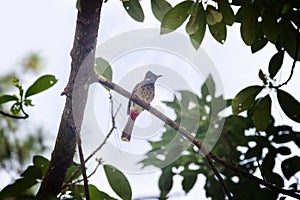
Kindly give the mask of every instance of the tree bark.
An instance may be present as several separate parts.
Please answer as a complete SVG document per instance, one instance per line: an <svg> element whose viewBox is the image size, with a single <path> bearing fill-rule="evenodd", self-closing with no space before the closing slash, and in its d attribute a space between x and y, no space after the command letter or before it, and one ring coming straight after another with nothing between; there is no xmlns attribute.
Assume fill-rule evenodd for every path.
<svg viewBox="0 0 300 200"><path fill-rule="evenodd" d="M60 193L63 182L64 181L67 169L71 166L75 152L77 137L79 134L88 94L88 86L91 82L94 72L94 50L96 46L100 19L101 8L103 1L101 0L81 0L80 3L81 11L78 13L73 47L71 53L72 62L71 63L71 70L67 86L62 94L66 96L65 106L63 111L56 141L55 147L52 153L49 167L37 194L37 199L49 199L55 197ZM85 65L85 76L81 76L78 80L77 76L82 65L82 63L88 61ZM75 77L76 79L76 85L75 82Z"/></svg>

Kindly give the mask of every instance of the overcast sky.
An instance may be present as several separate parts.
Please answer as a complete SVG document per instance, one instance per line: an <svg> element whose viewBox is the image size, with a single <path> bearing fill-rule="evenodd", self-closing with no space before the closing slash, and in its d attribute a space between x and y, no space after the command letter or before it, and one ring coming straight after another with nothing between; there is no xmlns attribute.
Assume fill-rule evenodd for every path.
<svg viewBox="0 0 300 200"><path fill-rule="evenodd" d="M0 62L1 69L0 74L5 74L20 64L21 58L32 52L36 52L40 54L43 60L44 68L42 74L49 73L55 75L60 81L50 90L33 98L35 107L31 108L29 112L31 121L39 120L39 123L44 125L50 134L48 144L55 145L53 140L57 132L64 103L65 98L60 95L67 82L70 69L70 58L69 53L72 46L75 28L76 16L75 1L52 0L52 1L29 0L21 1L11 0L1 4L2 9L0 13L0 23L1 27L0 48L1 57ZM228 30L226 41L224 45L217 43L210 35L207 30L205 38L201 47L213 61L222 81L226 98L231 98L239 91L248 85L262 84L258 77L258 70L261 69L266 73L269 60L276 50L272 45L269 45L259 52L253 55L251 53L250 47L245 46L240 36L239 27L236 25ZM159 23L154 17L150 10L150 1L142 1L145 13L145 23L140 23L136 22L127 15L120 1L114 1L110 0L103 5L101 16L98 44L100 44L115 36L128 31L145 28L159 28ZM133 186L134 197L139 197L147 195L153 195L152 192L139 187L147 179L150 186L154 186L154 191L158 192L157 182L159 173L150 174L136 175L129 174L129 179ZM300 100L300 92L299 88L300 82L300 71L298 65L295 69L294 76L287 86L282 87ZM292 122L284 116L283 112L276 112L275 115L278 124L289 124L293 125L294 129L300 131L300 125ZM286 59L284 69L279 78L284 82L289 75L291 64L291 60ZM197 182L197 184L191 192L189 199L193 197L206 194L199 188L203 187L203 182ZM177 188L180 188L180 182L176 181L177 189L170 192L175 195L184 193ZM100 185L105 192L110 190L106 182L102 182L97 185ZM93 181L102 180L101 171L92 178ZM89 148L89 144L85 143L85 147L86 151L93 151ZM177 31L184 34L184 27ZM280 111L280 108L275 106L275 110ZM50 157L50 153L45 156ZM183 199L181 195L178 199ZM28 81L28 84L33 81Z"/></svg>

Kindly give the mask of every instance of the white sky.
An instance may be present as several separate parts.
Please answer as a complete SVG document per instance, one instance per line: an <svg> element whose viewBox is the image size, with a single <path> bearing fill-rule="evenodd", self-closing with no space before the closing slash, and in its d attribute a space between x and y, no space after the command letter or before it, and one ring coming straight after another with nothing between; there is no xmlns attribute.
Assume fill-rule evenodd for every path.
<svg viewBox="0 0 300 200"><path fill-rule="evenodd" d="M60 95L67 82L70 69L70 58L69 53L72 46L75 28L76 16L75 1L67 1L55 0L49 1L31 0L21 1L12 0L2 3L0 15L1 34L0 41L0 53L1 57L0 64L1 68L0 75L10 71L20 63L21 58L31 52L38 52L42 56L45 70L41 74L49 73L54 74L60 81L50 90L32 99L36 106L28 110L31 116L29 120L35 123L43 124L49 133L48 145L54 145L54 139L57 132L64 103L65 98ZM266 73L269 60L276 50L272 45L268 45L261 52L251 55L250 47L246 47L241 38L239 33L238 26L233 26L227 34L227 39L224 45L219 44L208 34L208 29L204 40L201 46L213 61L222 80L226 98L231 98L239 91L247 86L261 83L258 77L258 70L261 69ZM102 9L98 44L114 36L127 31L144 28L159 28L159 23L154 17L150 10L150 1L142 1L145 13L145 23L140 23L136 22L129 17L125 11L120 1L109 0ZM134 197L138 197L157 194L158 190L157 183L159 172L154 174L134 175L128 175L132 185ZM288 85L283 87L284 90L288 91L299 100L300 98L300 91L297 87L300 83L300 72L298 65L295 69L294 76ZM198 181L186 199L191 199L205 195L205 191L201 189L204 183ZM282 112L277 112L275 116L279 124L292 124L295 130L300 130L300 125L293 122L285 117ZM103 180L102 172L100 171L92 178L103 191L111 191L105 182L96 180ZM291 60L285 61L285 69L282 73L281 80L285 81L290 72ZM171 194L180 194L179 200L183 198L183 193L180 189L180 182L176 181L176 190L172 190ZM145 179L153 191L145 190ZM92 151L92 149L88 149L89 144L85 144L86 150ZM275 110L280 110L279 106L275 106ZM184 33L184 28L177 31ZM32 82L34 80L29 80L28 84ZM50 153L45 156L50 157ZM1 186L6 185L1 182ZM144 187L140 187L142 183Z"/></svg>

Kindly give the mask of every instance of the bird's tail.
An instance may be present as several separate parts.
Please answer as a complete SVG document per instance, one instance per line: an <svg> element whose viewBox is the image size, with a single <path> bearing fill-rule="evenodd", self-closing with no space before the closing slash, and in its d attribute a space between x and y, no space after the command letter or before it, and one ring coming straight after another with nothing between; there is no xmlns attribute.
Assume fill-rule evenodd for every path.
<svg viewBox="0 0 300 200"><path fill-rule="evenodd" d="M121 140L127 142L129 142L130 141L133 128L135 120L133 120L129 115L128 120L124 129L123 130L121 137Z"/></svg>

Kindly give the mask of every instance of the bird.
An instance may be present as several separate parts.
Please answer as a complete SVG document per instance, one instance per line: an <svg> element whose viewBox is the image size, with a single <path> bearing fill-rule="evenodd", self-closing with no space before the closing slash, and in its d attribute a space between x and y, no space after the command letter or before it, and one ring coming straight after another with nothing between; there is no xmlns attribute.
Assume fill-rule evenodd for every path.
<svg viewBox="0 0 300 200"><path fill-rule="evenodd" d="M157 75L150 71L148 71L145 75L145 76L144 80L138 83L134 88L129 99L127 111L127 115L129 115L128 120L122 132L121 139L122 141L126 142L130 142L131 137L135 121L138 116L144 109L130 100L134 97L138 97L138 99L142 100L149 104L150 104L154 97L155 93L155 83L158 78L162 76L163 75Z"/></svg>

